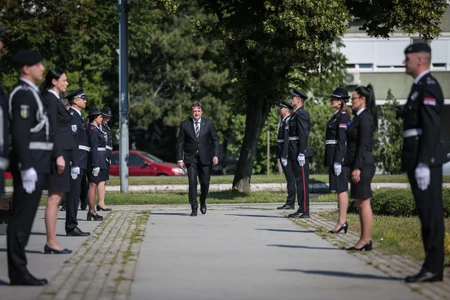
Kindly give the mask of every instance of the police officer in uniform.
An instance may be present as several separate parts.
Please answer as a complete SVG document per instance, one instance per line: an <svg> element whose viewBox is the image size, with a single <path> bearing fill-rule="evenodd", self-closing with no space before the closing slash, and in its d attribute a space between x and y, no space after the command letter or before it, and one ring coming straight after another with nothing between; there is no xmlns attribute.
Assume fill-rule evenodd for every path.
<svg viewBox="0 0 450 300"><path fill-rule="evenodd" d="M330 191L336 191L338 197L339 215L338 221L335 227L330 233L338 233L343 230L346 233L348 229L348 224L346 221L346 217L348 205L348 182L346 176L348 169L344 164L347 148L346 127L350 121L349 111L346 104L349 98L348 92L345 88L339 87L332 92L330 99L331 107L336 110L327 124L326 131L325 149L324 166L328 166L329 178L329 185Z"/></svg>
<svg viewBox="0 0 450 300"><path fill-rule="evenodd" d="M0 84L0 197L4 192L4 172L8 168L9 162L8 158L9 150L9 143L8 116L8 112L7 97L4 91L2 86ZM3 44L1 40L1 35L0 37L0 53L3 47ZM4 28L0 26L0 35L4 30Z"/></svg>
<svg viewBox="0 0 450 300"><path fill-rule="evenodd" d="M308 139L310 128L310 119L309 114L303 107L304 102L307 98L305 93L296 89L293 89L290 102L294 109L294 113L289 122L289 150L288 159L292 166L294 174L299 208L296 212L289 215L288 217L299 218L310 218L309 209L309 158L313 155L308 144Z"/></svg>
<svg viewBox="0 0 450 300"><path fill-rule="evenodd" d="M11 168L13 175L13 184L14 188L12 214L7 230L7 249L9 277L12 285L47 285L47 279L37 279L28 272L25 252L32 226L46 180L47 176L50 172L53 144L49 140L50 129L45 107L43 103L36 83L42 79L45 68L41 62L43 57L38 53L27 49L18 53L12 58L20 77L19 82L10 94L9 103L9 113L11 121L12 146L11 157Z"/></svg>
<svg viewBox="0 0 450 300"><path fill-rule="evenodd" d="M407 101L400 114L404 121L402 135L403 139L402 160L402 167L407 173L421 223L423 244L426 256L425 260L419 273L405 278L405 282L431 282L443 280L444 258L444 223L442 189L442 165L445 157L443 148L439 141L439 137L443 114L444 97L440 85L435 78L431 75L429 70L431 61L431 49L426 43L417 43L405 48L405 72L414 78L414 83Z"/></svg>
<svg viewBox="0 0 450 300"><path fill-rule="evenodd" d="M111 110L108 106L104 106L101 111L103 116L102 123L100 127L106 139L106 149L107 167L107 171L105 177L105 181L109 180L109 173L111 161L112 151L112 132L108 124L112 116ZM99 199L97 207L97 211L109 211L112 209L105 206L105 200L103 196L103 198L99 197ZM106 193L106 184L102 186L103 190L103 195L107 194ZM100 184L99 186L98 188L100 188Z"/></svg>
<svg viewBox="0 0 450 300"><path fill-rule="evenodd" d="M89 236L90 232L83 232L78 226L77 218L78 204L80 198L82 181L86 179L86 173L88 169L88 159L90 148L87 127L81 114L81 110L85 108L88 95L84 93L83 87L70 92L66 97L71 105L68 111L71 117L70 126L72 132L75 140L76 146L78 149L75 159L75 165L79 166L79 174L75 179L71 178L70 185L70 191L66 195L66 219L65 228L67 236Z"/></svg>
<svg viewBox="0 0 450 300"><path fill-rule="evenodd" d="M100 221L104 218L95 212L95 197L97 189L100 184L105 184L108 168L106 157L106 137L100 127L102 123L102 114L100 110L96 108L92 108L89 112L89 120L90 124L88 132L91 150L90 155L91 168L88 174L89 188L88 193L89 207L89 211L87 214L87 221L93 220Z"/></svg>
<svg viewBox="0 0 450 300"><path fill-rule="evenodd" d="M280 123L278 130L277 141L277 158L280 160L287 183L287 189L288 195L285 204L277 209L294 209L295 203L295 198L296 190L295 179L292 166L291 161L288 160L289 146L289 127L290 113L293 108L289 102L282 100L279 106L280 108L280 113L283 119Z"/></svg>

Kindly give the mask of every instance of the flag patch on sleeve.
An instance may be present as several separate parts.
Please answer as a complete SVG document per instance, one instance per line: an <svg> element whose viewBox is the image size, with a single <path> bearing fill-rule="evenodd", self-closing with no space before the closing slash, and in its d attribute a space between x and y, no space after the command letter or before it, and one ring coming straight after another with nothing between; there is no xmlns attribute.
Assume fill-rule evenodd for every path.
<svg viewBox="0 0 450 300"><path fill-rule="evenodd" d="M289 125L287 125L286 124L285 129L289 129Z"/></svg>
<svg viewBox="0 0 450 300"><path fill-rule="evenodd" d="M424 99L424 105L427 105L436 106L436 99L434 98L427 97L425 98Z"/></svg>
<svg viewBox="0 0 450 300"><path fill-rule="evenodd" d="M340 123L339 126L341 128L345 128L346 129L347 128L347 124L345 123Z"/></svg>

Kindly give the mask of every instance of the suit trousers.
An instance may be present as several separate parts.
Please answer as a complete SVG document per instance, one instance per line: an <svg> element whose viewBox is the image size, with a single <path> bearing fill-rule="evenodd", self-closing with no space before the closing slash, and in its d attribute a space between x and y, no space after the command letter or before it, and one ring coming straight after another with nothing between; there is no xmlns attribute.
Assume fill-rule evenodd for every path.
<svg viewBox="0 0 450 300"><path fill-rule="evenodd" d="M287 182L287 193L288 193L286 201L286 205L294 207L295 206L296 184L294 174L292 161L288 159L288 162L286 166L281 165Z"/></svg>
<svg viewBox="0 0 450 300"><path fill-rule="evenodd" d="M28 274L27 265L27 260L25 252L25 248L28 243L33 223L47 178L47 174L42 174L38 173L38 179L34 192L30 194L26 193L22 186L22 181L20 175L14 176L13 183L14 190L13 194L12 211L12 215L9 221L7 229L7 253L9 277L11 281L15 280L19 280Z"/></svg>
<svg viewBox="0 0 450 300"><path fill-rule="evenodd" d="M80 173L74 181L71 177L70 180L70 191L66 195L66 217L65 228L66 232L69 232L78 226L77 218L78 206L79 201L81 192L82 182L85 178L86 170L80 168Z"/></svg>
<svg viewBox="0 0 450 300"><path fill-rule="evenodd" d="M297 198L299 207L299 211L303 213L309 213L309 160L307 157L305 160L305 165L302 167L299 165L297 160L289 160L288 164L292 164L293 171L295 179Z"/></svg>
<svg viewBox="0 0 450 300"><path fill-rule="evenodd" d="M430 184L425 191L419 189L415 178L414 171L408 171L408 177L421 223L421 228L423 244L425 252L425 260L422 266L422 270L438 274L443 274L444 264L444 218L442 192L442 165L435 167L430 167Z"/></svg>
<svg viewBox="0 0 450 300"><path fill-rule="evenodd" d="M88 202L87 196L89 187L87 175L88 170L84 170L83 175L84 176L81 176L81 190L79 198L81 203L83 203L87 204ZM81 171L80 170L80 175L81 175Z"/></svg>
<svg viewBox="0 0 450 300"><path fill-rule="evenodd" d="M195 157L193 161L186 165L188 173L189 187L189 201L193 210L198 210L197 193L197 176L198 176L200 183L201 190L200 201L203 205L206 201L206 198L208 194L209 190L210 180L210 176L211 164L203 165L198 157Z"/></svg>

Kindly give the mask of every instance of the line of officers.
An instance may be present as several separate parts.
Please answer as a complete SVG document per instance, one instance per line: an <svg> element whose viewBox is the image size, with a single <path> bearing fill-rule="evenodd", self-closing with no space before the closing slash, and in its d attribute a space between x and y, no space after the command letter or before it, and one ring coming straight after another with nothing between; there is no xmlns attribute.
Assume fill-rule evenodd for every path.
<svg viewBox="0 0 450 300"><path fill-rule="evenodd" d="M101 110L94 108L89 110L87 123L83 118L81 112L86 106L87 96L81 87L71 92L66 97L71 106L64 105L56 91L66 91L57 87L67 85L67 77L50 78L50 88L43 97L36 84L42 80L45 68L42 64L42 57L37 51L25 50L17 53L12 59L19 76L18 83L11 92L8 99L0 87L0 179L8 166L13 176L12 212L7 229L7 251L9 276L11 285L46 285L48 280L35 278L28 270L25 249L44 188L49 191L49 203L51 195L66 193L66 220L65 227L67 236L88 236L90 232L84 232L78 228L77 215L82 183L88 176L89 182L89 211L86 219L100 221L104 219L95 212L95 192L100 183L105 183L108 178L112 146L112 133L107 124L102 124L102 117L111 117L111 111L107 106ZM49 240L56 239L56 229L50 230L52 226L56 227L58 203L56 203L56 214L49 214L49 204L46 210L47 243L44 248L45 253L63 254L73 252L67 249L55 249L49 245ZM4 192L4 183L2 179L0 194ZM11 137L11 150L9 154L9 133ZM53 68L47 75L54 72Z"/></svg>

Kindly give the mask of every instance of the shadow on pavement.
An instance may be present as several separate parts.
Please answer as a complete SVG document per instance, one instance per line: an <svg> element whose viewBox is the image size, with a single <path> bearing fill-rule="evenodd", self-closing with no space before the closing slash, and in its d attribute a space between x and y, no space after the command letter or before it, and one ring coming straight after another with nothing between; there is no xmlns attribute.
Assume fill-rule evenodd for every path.
<svg viewBox="0 0 450 300"><path fill-rule="evenodd" d="M291 272L300 272L308 274L317 275L333 276L340 277L345 277L363 279L369 279L390 280L402 280L405 278L396 277L392 277L379 275L367 274L354 273L338 271L325 271L311 270L291 269L278 269L278 271Z"/></svg>
<svg viewBox="0 0 450 300"><path fill-rule="evenodd" d="M25 250L26 253L39 254L45 254L44 251L29 250ZM7 252L7 249L5 248L0 248L0 252Z"/></svg>
<svg viewBox="0 0 450 300"><path fill-rule="evenodd" d="M31 232L30 235L37 235L44 236L47 234L44 232ZM56 234L56 236L62 236L66 237L66 235L64 234Z"/></svg>
<svg viewBox="0 0 450 300"><path fill-rule="evenodd" d="M282 216L264 215L248 214L226 214L224 215L235 216L252 217L257 217L274 218L285 218Z"/></svg>
<svg viewBox="0 0 450 300"><path fill-rule="evenodd" d="M274 232L284 232L301 233L313 233L316 231L312 230L300 230L282 229L271 229L259 228L254 230L262 230Z"/></svg>
<svg viewBox="0 0 450 300"><path fill-rule="evenodd" d="M174 213L166 212L168 213L164 212L151 212L151 215L168 215L183 216L188 216L190 213L191 212L187 213Z"/></svg>
<svg viewBox="0 0 450 300"><path fill-rule="evenodd" d="M284 248L289 248L304 249L308 249L325 250L336 250L343 251L343 250L339 248L329 247L314 247L298 245L291 245L273 244L269 244L266 246L270 246Z"/></svg>

